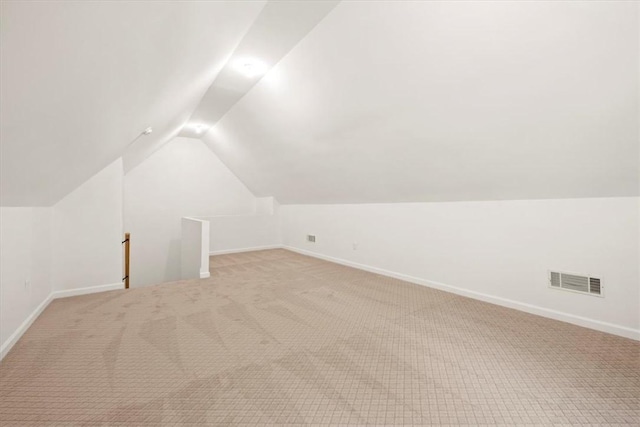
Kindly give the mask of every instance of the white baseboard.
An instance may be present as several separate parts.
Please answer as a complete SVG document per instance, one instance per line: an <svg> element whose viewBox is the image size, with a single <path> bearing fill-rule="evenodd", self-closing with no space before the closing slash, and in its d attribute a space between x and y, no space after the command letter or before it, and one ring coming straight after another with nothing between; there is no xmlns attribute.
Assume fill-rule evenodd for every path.
<svg viewBox="0 0 640 427"><path fill-rule="evenodd" d="M399 273L322 254L285 245L271 245L260 247L211 252L210 255L215 255L229 253L236 253L260 250L282 248L305 255L370 272L433 288L506 307L541 316L640 341L640 330L586 318L507 299L464 289ZM96 293L113 290L124 289L124 283L104 285L52 292L25 320L0 348L0 361L4 358L15 344L53 299Z"/></svg>
<svg viewBox="0 0 640 427"><path fill-rule="evenodd" d="M283 248L283 245L279 244L273 244L275 245L270 245L255 247L241 248L225 250L210 251L209 254L210 256L219 255L247 252L263 250Z"/></svg>
<svg viewBox="0 0 640 427"><path fill-rule="evenodd" d="M24 321L8 339L4 342L0 348L0 361L8 354L11 349L28 329L31 325L44 310L49 304L52 300L52 294L49 294L36 308Z"/></svg>
<svg viewBox="0 0 640 427"><path fill-rule="evenodd" d="M52 291L49 295L27 318L6 341L0 348L0 361L4 358L37 318L54 299L83 295L107 291L113 290L124 289L124 285L122 282L113 284L95 286L76 289L57 291Z"/></svg>
<svg viewBox="0 0 640 427"><path fill-rule="evenodd" d="M202 279L209 278L210 276L210 272L200 272L200 278Z"/></svg>
<svg viewBox="0 0 640 427"><path fill-rule="evenodd" d="M118 283L103 285L88 287L66 290L61 290L52 292L53 299L76 296L108 291L115 290L124 289L124 283L118 281Z"/></svg>
<svg viewBox="0 0 640 427"><path fill-rule="evenodd" d="M640 341L640 330L582 317L504 298L465 289L437 282L427 280L367 265L341 259L306 250L284 245L283 249L343 265L378 274L417 284L498 305L541 316L608 333Z"/></svg>

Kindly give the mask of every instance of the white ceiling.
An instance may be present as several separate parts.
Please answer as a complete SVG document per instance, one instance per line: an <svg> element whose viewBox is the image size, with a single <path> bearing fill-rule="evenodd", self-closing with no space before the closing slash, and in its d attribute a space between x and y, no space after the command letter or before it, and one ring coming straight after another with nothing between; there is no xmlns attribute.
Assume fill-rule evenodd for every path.
<svg viewBox="0 0 640 427"><path fill-rule="evenodd" d="M206 130L216 123L240 99L260 80L262 74L247 76L237 66L258 61L265 71L281 60L291 49L337 5L339 1L320 1L288 2L276 1L268 2L205 94L189 120L189 124L180 131L180 135L195 138L200 138L199 127Z"/></svg>
<svg viewBox="0 0 640 427"><path fill-rule="evenodd" d="M274 196L282 203L394 202L631 196L638 195L639 129L639 6L632 2L342 2L246 95L202 138L257 196Z"/></svg>
<svg viewBox="0 0 640 427"><path fill-rule="evenodd" d="M129 171L193 121L219 124L202 138L257 196L274 196L282 203L385 202L631 196L639 193L639 5L632 2L342 2L283 3L241 2L2 2L1 32L1 205L6 206L51 205L120 155ZM273 67L263 79L242 80L232 74L233 58L253 56ZM155 129L151 135L139 136L148 125Z"/></svg>
<svg viewBox="0 0 640 427"><path fill-rule="evenodd" d="M218 73L261 11L266 2L8 2L2 1L1 52L2 65L1 88L1 202L3 206L20 206L51 205L125 152L125 165L138 162L178 132ZM154 127L151 135L137 138L148 125Z"/></svg>

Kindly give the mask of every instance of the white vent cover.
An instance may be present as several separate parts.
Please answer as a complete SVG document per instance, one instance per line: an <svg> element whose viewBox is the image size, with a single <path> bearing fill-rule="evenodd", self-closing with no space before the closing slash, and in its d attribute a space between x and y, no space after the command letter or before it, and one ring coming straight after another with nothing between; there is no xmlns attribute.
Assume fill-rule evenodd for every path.
<svg viewBox="0 0 640 427"><path fill-rule="evenodd" d="M603 287L600 280L602 279L583 275L553 271L549 271L549 279L550 287L554 288L598 296L602 296Z"/></svg>

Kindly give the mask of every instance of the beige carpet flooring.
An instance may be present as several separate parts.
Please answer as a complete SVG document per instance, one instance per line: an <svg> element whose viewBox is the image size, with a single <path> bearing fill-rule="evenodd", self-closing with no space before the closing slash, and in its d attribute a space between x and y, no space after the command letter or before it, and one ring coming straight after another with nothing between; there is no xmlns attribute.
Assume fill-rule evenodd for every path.
<svg viewBox="0 0 640 427"><path fill-rule="evenodd" d="M217 425L487 425L614 424L640 425L640 343L634 341L530 315L281 250L211 257L212 278L54 300L0 364L0 425L182 425L191 423Z"/></svg>

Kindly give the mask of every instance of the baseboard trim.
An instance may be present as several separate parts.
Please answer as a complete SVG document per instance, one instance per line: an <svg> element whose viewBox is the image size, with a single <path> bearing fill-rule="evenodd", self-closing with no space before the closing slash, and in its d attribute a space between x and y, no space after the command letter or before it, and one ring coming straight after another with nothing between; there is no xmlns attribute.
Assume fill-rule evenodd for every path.
<svg viewBox="0 0 640 427"><path fill-rule="evenodd" d="M210 276L210 272L200 272L200 278L202 279L209 278Z"/></svg>
<svg viewBox="0 0 640 427"><path fill-rule="evenodd" d="M90 294L114 290L124 289L124 285L122 282L118 282L118 283L103 285L88 287L67 290L63 290L57 291L52 292L53 299L69 297Z"/></svg>
<svg viewBox="0 0 640 427"><path fill-rule="evenodd" d="M475 299L505 307L580 326L640 341L640 330L586 318L511 300L453 286L375 267L285 245L271 245L259 247L210 252L210 255L215 255L246 252L269 249L283 248L301 254L393 278ZM0 361L4 358L37 318L54 299L83 295L114 290L124 289L124 283L110 284L69 290L55 291L42 301L0 348Z"/></svg>
<svg viewBox="0 0 640 427"><path fill-rule="evenodd" d="M14 332L0 348L0 361L8 354L11 349L39 316L45 309L53 299L52 294L49 294L36 308L24 321Z"/></svg>
<svg viewBox="0 0 640 427"><path fill-rule="evenodd" d="M209 253L210 256L219 255L239 253L255 251L273 249L283 248L283 245L279 244L269 245L255 247L241 248L225 250L211 251Z"/></svg>
<svg viewBox="0 0 640 427"><path fill-rule="evenodd" d="M343 265L428 287L513 309L572 324L640 341L640 330L582 317L504 298L465 289L396 272L350 261L294 247L283 245L283 248L294 252Z"/></svg>
<svg viewBox="0 0 640 427"><path fill-rule="evenodd" d="M29 328L32 324L54 299L90 294L120 289L124 289L124 284L120 282L112 284L95 286L69 290L55 291L51 292L25 320L7 340L0 348L0 361L5 357L22 336Z"/></svg>

